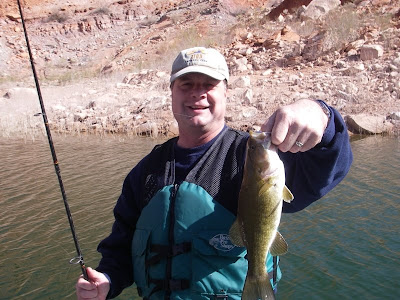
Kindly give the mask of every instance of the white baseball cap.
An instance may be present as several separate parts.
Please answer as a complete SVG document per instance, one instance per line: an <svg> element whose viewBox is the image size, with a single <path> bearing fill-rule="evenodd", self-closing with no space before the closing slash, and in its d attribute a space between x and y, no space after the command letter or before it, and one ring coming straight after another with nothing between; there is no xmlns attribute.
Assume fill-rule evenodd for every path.
<svg viewBox="0 0 400 300"><path fill-rule="evenodd" d="M171 83L176 79L181 76L188 73L201 73L211 77L215 79L220 80L229 79L229 72L228 67L226 61L224 57L221 53L216 50L212 48L198 47L194 47L181 51L174 61L172 67L171 75L170 80Z"/></svg>

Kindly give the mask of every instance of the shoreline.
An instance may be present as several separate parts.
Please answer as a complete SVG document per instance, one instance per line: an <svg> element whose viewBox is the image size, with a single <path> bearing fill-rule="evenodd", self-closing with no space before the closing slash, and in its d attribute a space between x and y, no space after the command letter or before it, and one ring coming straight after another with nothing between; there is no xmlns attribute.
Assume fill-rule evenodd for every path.
<svg viewBox="0 0 400 300"><path fill-rule="evenodd" d="M44 104L51 132L57 134L78 135L82 134L99 135L121 135L136 137L167 138L178 135L178 127L171 111L169 84L169 75L165 72L156 72L149 69L138 73L129 73L122 81L115 77L87 80L63 86L46 83L41 89ZM280 73L280 77L256 76L232 76L229 85L229 93L226 118L227 125L235 129L246 131L250 129L258 129L267 118L280 106L288 104L302 98L321 99L321 93L309 93L311 83L297 89L283 79L293 75ZM0 136L5 137L18 136L22 137L46 135L36 89L31 87L22 87L21 83L0 84L0 109ZM384 135L400 137L400 120L388 120L392 109L386 106L386 112L381 109L385 103L354 102L350 101L340 108L334 105L340 102L328 98L334 93L327 93L325 101L340 112L344 119L349 115L365 114L373 117L379 116L385 122L394 124ZM287 93L282 95L282 90ZM300 92L300 88L306 92Z"/></svg>

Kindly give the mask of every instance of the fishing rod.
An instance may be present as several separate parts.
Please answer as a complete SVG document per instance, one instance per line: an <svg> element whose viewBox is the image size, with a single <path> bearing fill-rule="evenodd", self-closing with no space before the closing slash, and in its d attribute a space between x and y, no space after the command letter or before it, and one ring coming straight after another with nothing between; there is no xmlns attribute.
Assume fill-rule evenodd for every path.
<svg viewBox="0 0 400 300"><path fill-rule="evenodd" d="M32 70L39 100L41 109L41 113L38 114L42 115L51 152L55 169L57 176L63 200L71 231L77 253L78 256L71 259L70 262L72 264L80 264L83 276L87 281L88 279L87 272L83 257L79 244L73 221L71 213L67 199L64 187L56 154L46 113L39 82L35 67L33 56L31 50L28 36L26 28L21 5L20 0L17 0L17 2L20 14L26 42L31 65Z"/></svg>

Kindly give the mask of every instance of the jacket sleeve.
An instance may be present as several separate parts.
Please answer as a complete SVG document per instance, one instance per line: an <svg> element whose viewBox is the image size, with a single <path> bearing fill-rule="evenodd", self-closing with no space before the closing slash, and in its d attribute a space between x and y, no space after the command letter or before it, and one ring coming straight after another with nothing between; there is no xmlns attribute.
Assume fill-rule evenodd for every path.
<svg viewBox="0 0 400 300"><path fill-rule="evenodd" d="M345 177L349 170L353 159L349 138L346 126L340 114L334 109L330 107L331 113L331 117L321 142L316 146L308 151L294 154L289 152L284 153L280 152L279 154L285 166L286 180L286 184L293 194L295 199L289 204L284 201L283 212L289 213L300 211L325 195L339 183Z"/></svg>
<svg viewBox="0 0 400 300"><path fill-rule="evenodd" d="M139 187L141 169L143 164L143 159L128 175L124 181L121 194L114 208L114 214L115 220L113 224L111 234L106 238L100 242L97 249L102 255L99 265L96 270L108 275L111 281L111 288L107 298L113 298L119 295L123 289L133 284L133 271L131 251L131 244L136 224L140 214L139 207L137 203L138 196L140 192Z"/></svg>

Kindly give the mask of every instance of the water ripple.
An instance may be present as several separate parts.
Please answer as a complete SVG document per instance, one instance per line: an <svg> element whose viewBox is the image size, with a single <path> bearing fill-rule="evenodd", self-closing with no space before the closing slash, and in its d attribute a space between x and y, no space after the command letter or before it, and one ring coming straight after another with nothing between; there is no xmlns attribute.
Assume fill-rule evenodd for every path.
<svg viewBox="0 0 400 300"><path fill-rule="evenodd" d="M331 299L342 298L395 299L400 297L398 263L400 259L399 188L400 142L395 139L374 137L352 143L355 159L350 173L340 185L321 200L300 213L283 215L281 230L289 244L289 253L281 258L283 277L278 289L278 299ZM5 140L0 139L0 151L7 154L2 156L0 178L0 241L2 248L0 255L0 269L1 299L75 299L74 284L80 273L79 267L68 264L76 254L48 145L44 138L35 141ZM112 209L119 194L123 179L130 170L154 145L156 141L130 139L89 137L60 137L54 139L63 180L81 247L88 265L95 267L99 258L96 248L97 244L110 231L113 218ZM136 292L131 288L117 299L133 299Z"/></svg>

